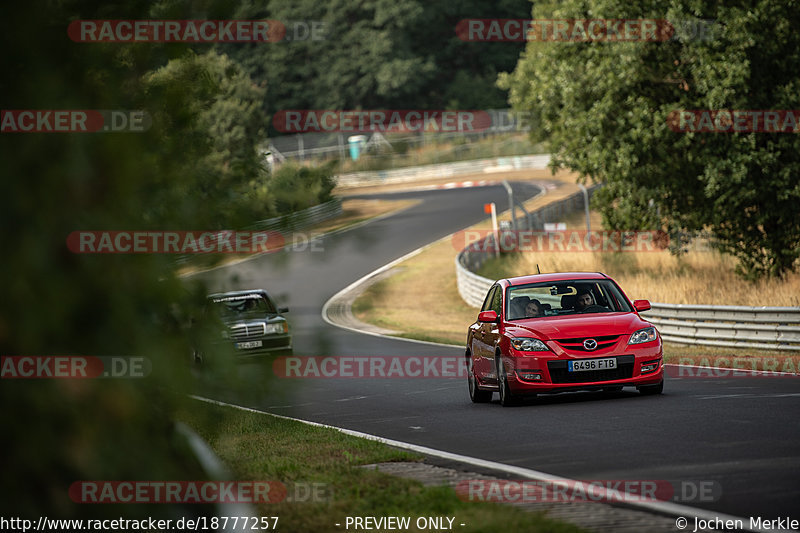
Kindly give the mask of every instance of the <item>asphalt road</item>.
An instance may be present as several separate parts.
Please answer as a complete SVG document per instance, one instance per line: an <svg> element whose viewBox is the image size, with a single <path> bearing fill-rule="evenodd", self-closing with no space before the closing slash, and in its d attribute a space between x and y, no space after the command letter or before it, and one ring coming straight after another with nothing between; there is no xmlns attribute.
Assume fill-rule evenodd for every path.
<svg viewBox="0 0 800 533"><path fill-rule="evenodd" d="M686 505L742 517L757 516L768 518L797 514L800 497L800 425L794 419L800 398L800 380L793 378L668 378L663 396L643 397L632 391L613 394L575 393L540 397L517 408L501 408L497 402L481 405L470 403L465 380L448 378L406 379L274 379L270 364L242 364L242 390L206 389L216 399L452 452L578 479L607 480L660 480L714 487L714 497L683 500ZM200 275L212 291L264 287L289 308L297 355L459 356L464 350L359 334L326 324L319 313L325 302L339 290L381 266L421 246L484 219L483 204L494 200L503 209L508 201L502 186L392 194L391 198L419 198L424 202L400 213L323 239L310 249L273 254ZM535 186L516 183L515 193L521 200L538 192Z"/></svg>

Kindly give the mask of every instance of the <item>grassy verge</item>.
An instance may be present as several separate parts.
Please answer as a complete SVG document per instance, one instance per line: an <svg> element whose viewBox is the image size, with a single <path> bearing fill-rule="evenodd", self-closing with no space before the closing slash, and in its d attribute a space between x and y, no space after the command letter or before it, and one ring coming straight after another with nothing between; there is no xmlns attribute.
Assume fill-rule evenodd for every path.
<svg viewBox="0 0 800 533"><path fill-rule="evenodd" d="M800 372L800 355L774 350L765 350L724 348L705 346L683 345L666 342L664 346L665 363L763 371L773 371L793 373Z"/></svg>
<svg viewBox="0 0 800 533"><path fill-rule="evenodd" d="M200 434L240 480L279 481L287 487L288 494L302 495L297 487L314 486L318 497L297 501L257 505L258 516L279 516L277 531L341 532L346 516L411 516L412 526L417 516L455 516L455 524L465 523L465 527L454 527L460 531L485 531L578 532L579 528L506 506L461 501L450 487L424 487L421 483L384 474L359 466L380 462L421 460L420 456L391 448L379 443L346 435L331 429L314 427L288 420L197 402L179 414L179 418ZM419 531L413 527L407 531Z"/></svg>

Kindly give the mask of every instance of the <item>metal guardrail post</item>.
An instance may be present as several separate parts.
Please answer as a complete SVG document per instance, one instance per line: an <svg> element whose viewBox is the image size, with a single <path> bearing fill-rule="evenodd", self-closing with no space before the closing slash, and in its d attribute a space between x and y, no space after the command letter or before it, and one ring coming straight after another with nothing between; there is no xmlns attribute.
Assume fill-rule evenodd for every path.
<svg viewBox="0 0 800 533"><path fill-rule="evenodd" d="M503 179L502 183L507 192L509 201L509 209L511 212L511 218L512 230L516 233L518 229L516 217L516 205L514 199L513 189L507 180Z"/></svg>
<svg viewBox="0 0 800 533"><path fill-rule="evenodd" d="M584 201L585 213L587 232L591 232L590 223L589 197L588 191L584 185L580 183L577 183L583 194Z"/></svg>

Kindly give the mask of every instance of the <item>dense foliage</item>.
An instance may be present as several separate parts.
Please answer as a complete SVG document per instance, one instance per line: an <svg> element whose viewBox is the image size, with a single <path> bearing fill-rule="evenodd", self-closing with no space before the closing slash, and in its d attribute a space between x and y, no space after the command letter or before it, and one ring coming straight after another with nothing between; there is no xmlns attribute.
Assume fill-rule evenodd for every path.
<svg viewBox="0 0 800 533"><path fill-rule="evenodd" d="M514 73L501 79L501 85L510 89L513 106L531 114L535 138L548 138L555 156L552 164L573 169L606 186L598 195L606 223L616 229L664 229L677 236L680 231L710 230L720 248L738 258L740 272L750 278L779 275L795 268L800 254L800 217L796 216L800 198L800 138L797 133L743 132L722 133L673 131L669 126L670 113L683 110L797 110L800 75L800 37L796 30L800 17L797 2L753 1L720 2L691 0L618 2L613 0L571 0L556 4L535 4L533 18L552 19L665 19L676 22L676 36L664 42L530 42Z"/></svg>
<svg viewBox="0 0 800 533"><path fill-rule="evenodd" d="M506 92L496 87L497 73L513 68L524 43L466 42L457 37L456 28L461 19L500 18L529 18L531 4L526 0L504 0L488 3L477 0L461 0L454 2L430 2L418 0L377 0L362 2L345 1L319 2L315 0L264 0L243 3L236 18L267 18L282 21L288 30L284 41L268 44L220 45L221 50L243 65L254 81L267 83L267 93L264 105L267 115L285 109L486 109L507 107Z"/></svg>

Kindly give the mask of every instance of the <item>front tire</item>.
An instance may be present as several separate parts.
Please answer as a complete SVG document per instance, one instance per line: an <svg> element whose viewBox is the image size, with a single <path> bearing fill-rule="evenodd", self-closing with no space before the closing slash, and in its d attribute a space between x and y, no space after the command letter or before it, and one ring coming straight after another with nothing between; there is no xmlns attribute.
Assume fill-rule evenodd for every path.
<svg viewBox="0 0 800 533"><path fill-rule="evenodd" d="M663 379L659 384L653 385L639 386L639 390L642 395L657 395L662 394L663 390Z"/></svg>
<svg viewBox="0 0 800 533"><path fill-rule="evenodd" d="M503 366L502 361L499 357L496 361L497 372L499 389L500 403L503 407L507 407L514 406L519 404L519 398L512 393L509 388L507 376L504 364Z"/></svg>
<svg viewBox="0 0 800 533"><path fill-rule="evenodd" d="M469 394L470 398L473 403L486 403L491 401L493 392L478 389L477 378L475 378L471 355L468 359L468 380Z"/></svg>

